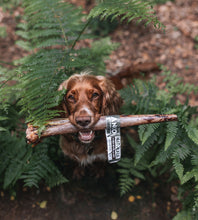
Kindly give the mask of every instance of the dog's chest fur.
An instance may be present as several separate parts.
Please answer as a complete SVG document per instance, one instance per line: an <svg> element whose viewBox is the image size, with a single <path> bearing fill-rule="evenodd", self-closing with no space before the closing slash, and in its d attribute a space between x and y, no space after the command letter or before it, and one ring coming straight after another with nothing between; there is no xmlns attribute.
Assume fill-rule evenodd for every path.
<svg viewBox="0 0 198 220"><path fill-rule="evenodd" d="M65 155L66 155L80 163L81 165L85 166L89 164L91 164L95 161L105 161L107 158L107 149L106 140L104 132L100 131L98 136L89 144L84 144L79 141L75 135L69 134L65 135L61 135L60 141L60 145Z"/></svg>

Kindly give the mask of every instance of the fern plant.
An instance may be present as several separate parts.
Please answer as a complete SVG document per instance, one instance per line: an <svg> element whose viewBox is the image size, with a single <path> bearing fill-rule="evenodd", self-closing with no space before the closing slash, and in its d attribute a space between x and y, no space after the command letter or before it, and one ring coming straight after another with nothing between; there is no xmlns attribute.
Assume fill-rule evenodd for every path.
<svg viewBox="0 0 198 220"><path fill-rule="evenodd" d="M5 0L1 0L1 6L3 9L4 10L8 10L8 8L11 12L13 9L14 8L15 8L19 6L21 4L22 0L11 0L9 1Z"/></svg>
<svg viewBox="0 0 198 220"><path fill-rule="evenodd" d="M86 29L94 17L106 18L113 15L112 19L122 16L122 20L126 19L128 22L135 18L139 20L146 20L147 24L152 22L155 25L160 25L156 17L151 12L152 10L150 4L140 1L103 1L94 7L86 18L82 14L80 9L76 8L70 4L56 0L41 1L37 0L33 2L29 0L25 0L24 3L26 19L26 23L20 24L21 30L17 32L27 41L17 42L22 46L31 51L31 55L21 60L22 65L19 71L21 78L21 82L20 87L22 91L20 103L22 107L22 111L27 114L27 120L40 127L48 120L57 116L58 112L50 109L58 104L62 98L61 94L56 91L60 82L66 79L72 74L88 68L92 70L96 74L103 74L105 70L104 60L117 45L111 43L108 38L93 42L92 47L77 48L76 43L80 40L94 37ZM82 21L87 19L87 22Z"/></svg>
<svg viewBox="0 0 198 220"><path fill-rule="evenodd" d="M33 148L27 144L24 137L25 135L25 129L24 125L21 120L21 116L18 112L19 109L14 105L10 105L7 110L7 113L1 110L0 115L7 115L7 120L0 121L0 126L4 128L0 132L0 182L4 189L14 189L14 187L19 180L22 179L26 186L32 187L37 186L42 181L40 180L45 180L45 183L50 186L54 186L62 183L67 182L67 180L60 171L56 160L54 155L50 156L49 152L51 148L55 147L59 149L56 143L56 146L52 140L53 139L46 140L37 148Z"/></svg>
<svg viewBox="0 0 198 220"><path fill-rule="evenodd" d="M152 8L152 6L149 1L133 0L118 0L120 1L114 0L103 0L105 1L100 1L100 3L90 11L88 18L95 18L99 16L102 19L106 19L110 17L111 17L111 21L118 17L120 17L121 22L125 20L128 22L133 21L131 20L136 19L138 23L142 21L144 21L146 25L150 23L151 23L156 27L161 28L159 27L163 26L159 21L155 15L154 11Z"/></svg>
<svg viewBox="0 0 198 220"><path fill-rule="evenodd" d="M19 70L21 78L21 82L19 86L22 91L20 104L22 107L22 111L27 114L27 120L40 127L48 120L57 116L57 111L53 110L49 110L53 107L58 105L62 96L57 90L59 84L75 72L79 72L86 68L93 69L98 73L102 73L104 70L104 59L116 46L115 44L111 44L109 39L107 38L93 43L91 48L81 48L75 49L76 41L90 37L92 35L83 32L89 22L87 23L82 22L83 16L80 9L76 8L70 4L58 1L59 0L39 1L34 1L34 2L26 0L24 3L27 23L19 26L22 29L17 33L26 39L26 43L18 42L18 43L31 51L31 55L19 61L23 64Z"/></svg>
<svg viewBox="0 0 198 220"><path fill-rule="evenodd" d="M20 124L24 117L26 122L30 122L42 129L46 121L57 116L59 112L51 109L57 106L62 98L62 93L57 91L58 85L64 80L74 73L86 69L93 70L93 74L104 74L105 70L104 60L108 58L108 56L118 45L112 44L109 38L94 40L89 47L79 47L78 42L87 39L94 39L89 26L94 19L96 14L101 18L106 18L110 16L114 18L122 18L129 21L135 18L145 20L145 22L151 22L155 25L160 24L152 12L151 6L143 1L107 1L99 2L89 15L84 15L80 9L66 2L57 0L36 1L23 0L24 13L23 22L19 24L17 33L23 39L16 43L29 52L29 55L15 62L16 68L11 72L5 69L0 72L0 90L1 94L0 99L0 130L1 134L0 141L0 170L1 182L4 188L12 188L17 182L21 178L27 186L38 186L41 180L45 180L51 186L68 181L60 172L57 160L57 143L53 146L55 153L50 154L51 143L51 139L48 139L35 148L32 148L26 144L24 140L25 132L25 127ZM7 84L12 78L16 84L11 86ZM112 2L115 9L116 10L112 10ZM108 4L108 8L104 9Z"/></svg>
<svg viewBox="0 0 198 220"><path fill-rule="evenodd" d="M129 135L127 140L135 152L134 159L132 160L125 158L123 158L119 165L120 167L119 171L121 174L120 181L121 189L121 193L127 192L133 185L132 179L138 176L134 173L129 173L131 168L136 169L137 173L142 170L142 167L153 175L160 175L164 172L169 171L171 167L174 168L174 171L181 183L181 188L186 187L186 185L190 185L192 187L188 190L194 192L189 194L191 203L184 203L184 210L182 214L190 213L189 216L193 214L192 209L196 213L198 209L197 205L198 199L197 194L198 178L197 174L198 168L198 156L197 152L198 146L198 128L197 130L198 122L196 119L198 112L197 106L189 106L187 98L185 103L181 104L177 98L177 94L188 94L191 92L197 92L198 88L192 85L182 83L182 80L175 74L171 74L164 66L163 68L164 82L166 82L166 88L160 91L154 83L154 78L147 83L137 80L133 85L129 86L121 91L121 95L125 100L125 104L123 107L122 112L128 114L171 114L173 113L178 115L178 122L169 122L146 125L141 125L136 129L139 135L140 143L136 143ZM185 201L190 200L185 198Z"/></svg>
<svg viewBox="0 0 198 220"><path fill-rule="evenodd" d="M48 185L52 186L68 181L60 171L56 158L58 146L51 139L47 139L36 148L28 147L24 140L24 127L21 123L22 118L26 115L26 122L30 122L42 128L46 121L57 116L59 112L51 109L58 105L62 97L61 92L57 92L58 85L74 73L86 69L93 70L93 74L101 74L105 72L105 66L104 61L117 46L111 43L109 38L101 39L93 42L90 47L79 47L78 42L85 39L94 38L90 31L89 26L92 20L99 16L101 20L109 18L114 19L119 18L121 22L125 20L129 22L134 19L139 22L143 20L145 25L152 23L156 26L161 27L148 1L132 0L109 0L98 2L88 16L82 14L81 9L77 8L70 4L57 0L34 1L24 0L23 4L25 11L24 22L19 25L18 34L25 40L17 42L20 46L29 51L29 55L18 61L17 75L4 69L0 69L0 135L0 161L0 181L4 188L11 188L21 178L27 186L38 186L41 180L45 180ZM178 102L177 95L182 93L197 92L197 88L188 84L184 85L178 77L162 66L166 88L160 91L154 83L154 79L147 83L135 80L134 84L121 91L121 95L125 101L122 111L123 114L166 114L173 113L178 115L179 121L135 127L139 135L140 142L136 142L132 137L127 136L128 141L135 153L123 158L119 164L121 195L128 191L134 183L134 177L145 179L144 171L150 171L152 175L159 175L174 168L172 175L177 175L181 183L180 195L184 200L184 210L174 219L186 219L197 216L198 196L197 190L198 182L198 158L197 149L198 145L197 130L197 107L188 106L188 100L182 104ZM6 83L13 78L18 84L10 86ZM55 154L50 154L51 146L55 150ZM189 196L184 198L186 189ZM19 104L17 108L15 101Z"/></svg>

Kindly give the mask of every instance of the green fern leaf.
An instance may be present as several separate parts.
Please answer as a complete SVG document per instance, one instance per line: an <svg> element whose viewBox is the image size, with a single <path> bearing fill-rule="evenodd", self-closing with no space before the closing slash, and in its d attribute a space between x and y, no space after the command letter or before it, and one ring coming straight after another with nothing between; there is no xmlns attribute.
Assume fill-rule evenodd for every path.
<svg viewBox="0 0 198 220"><path fill-rule="evenodd" d="M155 159L151 162L150 167L159 165L160 164L164 164L168 161L169 161L174 151L174 147L178 147L177 146L175 143L174 145L170 145L170 146L166 151L163 149L162 148L156 156Z"/></svg>
<svg viewBox="0 0 198 220"><path fill-rule="evenodd" d="M57 168L53 162L48 156L47 154L48 148L46 144L42 143L36 150L30 159L29 162L20 178L24 180L25 186L31 187L33 186L38 187L41 180L43 178L48 186L53 187L62 183L65 183L69 181L61 174L61 173Z"/></svg>
<svg viewBox="0 0 198 220"><path fill-rule="evenodd" d="M193 219L192 212L189 210L184 210L180 212L172 219L175 220L192 220Z"/></svg>
<svg viewBox="0 0 198 220"><path fill-rule="evenodd" d="M122 175L120 178L119 186L120 190L120 192L121 196L122 196L128 192L130 191L133 186L135 182L132 178L127 175L127 176Z"/></svg>
<svg viewBox="0 0 198 220"><path fill-rule="evenodd" d="M91 48L81 48L76 51L75 46L76 42L80 39L93 37L92 35L87 33L84 34L83 31L86 27L87 23L83 23L82 19L84 16L79 9L70 4L56 0L48 0L44 1L36 0L34 2L27 0L24 1L26 20L26 25L20 25L21 31L17 32L25 39L24 45L30 48L38 48L30 56L20 61L23 65L18 70L20 77L20 82L18 86L21 92L21 98L19 103L22 107L21 112L27 115L26 121L38 126L42 128L46 121L58 116L58 112L50 109L57 106L62 98L62 93L57 92L58 87L62 81L67 79L72 74L75 72L79 72L85 69L93 70L98 74L104 73L105 65L104 60L117 45L111 43L108 38L93 43Z"/></svg>
<svg viewBox="0 0 198 220"><path fill-rule="evenodd" d="M119 167L118 171L120 175L119 182L119 184L121 195L123 195L130 190L133 186L135 181L134 180L135 177L139 178L144 180L145 178L142 172L145 168L145 167L140 164L139 163L136 167L134 164L134 160L129 158L122 158L120 162L118 163Z"/></svg>
<svg viewBox="0 0 198 220"><path fill-rule="evenodd" d="M146 142L142 145L139 145L137 148L135 156L135 165L137 165L141 158L144 156L145 152L147 152L149 148L151 148L158 139L160 133L158 132L154 132L156 133L152 133L154 134L148 138Z"/></svg>
<svg viewBox="0 0 198 220"><path fill-rule="evenodd" d="M183 166L180 162L180 159L176 157L176 158L173 159L173 165L178 176L180 180L182 180L184 171L184 167Z"/></svg>
<svg viewBox="0 0 198 220"><path fill-rule="evenodd" d="M189 172L186 172L183 176L181 180L181 184L184 184L185 183L194 177L194 173L193 170ZM197 172L197 171L196 170L196 172Z"/></svg>
<svg viewBox="0 0 198 220"><path fill-rule="evenodd" d="M141 125L140 124L139 129L138 133L139 131L139 136L143 146L144 144L148 139L154 132L155 130L159 128L160 124L161 123L156 123L154 124L145 125Z"/></svg>
<svg viewBox="0 0 198 220"><path fill-rule="evenodd" d="M121 17L121 21L125 20L125 19L129 22L134 19L136 18L138 23L139 22L143 20L147 21L147 25L149 23L153 23L155 27L156 26L161 26L160 22L157 19L154 15L153 10L149 3L150 2L145 2L138 0L133 1L123 0L118 0L120 1L114 0L105 0L100 3L95 7L92 9L88 17L89 18L94 18L100 16L102 20L103 19L107 19L108 17L112 16L112 20L118 17Z"/></svg>
<svg viewBox="0 0 198 220"><path fill-rule="evenodd" d="M32 149L30 148L26 148L26 144L24 140L25 139L18 139L15 137L9 136L9 133L5 133L5 141L4 139L3 141L1 137L1 145L2 148L0 149L1 153L0 160L0 175L4 174L3 188L5 189L11 186L15 185L16 181L19 179L23 172L27 164L27 162L30 158L31 157ZM8 145L6 138L10 138L9 145Z"/></svg>
<svg viewBox="0 0 198 220"><path fill-rule="evenodd" d="M178 145L174 147L174 151L172 155L174 157L176 157L182 160L186 159L192 152L191 148L184 143L178 143Z"/></svg>
<svg viewBox="0 0 198 220"><path fill-rule="evenodd" d="M164 150L166 151L171 144L174 139L176 135L178 130L178 125L177 127L178 123L176 122L168 122L167 125L167 132L166 137Z"/></svg>
<svg viewBox="0 0 198 220"><path fill-rule="evenodd" d="M3 116L0 115L0 121L5 121L3 120L9 119L7 117ZM2 127L0 127L0 132L8 130L6 128Z"/></svg>
<svg viewBox="0 0 198 220"><path fill-rule="evenodd" d="M190 126L185 126L186 131L189 137L194 143L198 145L198 129Z"/></svg>

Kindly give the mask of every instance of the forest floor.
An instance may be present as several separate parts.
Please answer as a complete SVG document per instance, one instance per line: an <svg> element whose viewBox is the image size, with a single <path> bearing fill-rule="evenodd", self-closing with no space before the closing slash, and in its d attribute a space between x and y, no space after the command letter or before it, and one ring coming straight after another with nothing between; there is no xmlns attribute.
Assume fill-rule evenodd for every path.
<svg viewBox="0 0 198 220"><path fill-rule="evenodd" d="M166 176L161 179L152 179L151 184L146 184L137 180L137 186L128 194L120 198L119 191L116 187L116 178L110 178L113 167L109 167L104 178L97 180L89 176L79 181L72 180L63 186L50 189L44 186L39 189L35 189L19 188L16 198L10 197L8 192L1 191L0 198L0 219L5 220L54 220L58 219L79 220L119 219L123 220L127 219L138 220L169 220L180 210L181 206L177 197L177 187L173 183L170 185L162 180L167 178ZM113 74L124 68L129 66L153 62L163 64L174 73L176 73L187 83L198 84L198 1L194 0L175 0L175 1L155 6L158 19L167 27L165 33L150 26L145 28L143 25L138 25L134 23L119 25L110 35L112 42L120 42L120 47L110 55L110 59L106 61L108 73ZM18 38L15 33L17 24L23 12L21 8L14 9L12 13L5 11L0 7L0 60L5 62L5 67L11 67L8 63L23 56L27 53L14 43ZM149 77L156 74L157 78L156 84L163 89L164 85L163 79L158 72L151 71L148 76ZM198 98L196 94L191 94L190 99L190 105L198 105ZM84 6L86 1L70 0L74 3ZM123 78L121 83L125 85L128 80ZM6 33L1 34L5 27ZM181 95L180 100L184 99Z"/></svg>

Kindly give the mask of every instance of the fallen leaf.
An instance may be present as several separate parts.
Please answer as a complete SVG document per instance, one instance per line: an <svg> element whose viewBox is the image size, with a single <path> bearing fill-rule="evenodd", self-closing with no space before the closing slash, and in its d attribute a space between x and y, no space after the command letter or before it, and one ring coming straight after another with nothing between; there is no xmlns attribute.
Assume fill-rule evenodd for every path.
<svg viewBox="0 0 198 220"><path fill-rule="evenodd" d="M111 219L114 220L118 219L118 214L114 211L112 211L111 215Z"/></svg>
<svg viewBox="0 0 198 220"><path fill-rule="evenodd" d="M5 192L1 191L1 197L4 197L4 193Z"/></svg>
<svg viewBox="0 0 198 220"><path fill-rule="evenodd" d="M42 201L39 206L41 206L39 207L43 209L47 207L47 201Z"/></svg>
<svg viewBox="0 0 198 220"><path fill-rule="evenodd" d="M171 202L169 200L167 203L168 206L171 206Z"/></svg>
<svg viewBox="0 0 198 220"><path fill-rule="evenodd" d="M46 189L49 193L51 190L52 189L48 186L47 185Z"/></svg>
<svg viewBox="0 0 198 220"><path fill-rule="evenodd" d="M178 207L176 210L177 213L181 211L180 210Z"/></svg>
<svg viewBox="0 0 198 220"><path fill-rule="evenodd" d="M129 195L128 201L130 202L134 202L135 201L135 197L131 195L130 197Z"/></svg>
<svg viewBox="0 0 198 220"><path fill-rule="evenodd" d="M11 201L15 200L15 198L16 197L12 196L10 198Z"/></svg>
<svg viewBox="0 0 198 220"><path fill-rule="evenodd" d="M142 200L142 196L138 195L135 197L140 200L141 198Z"/></svg>

